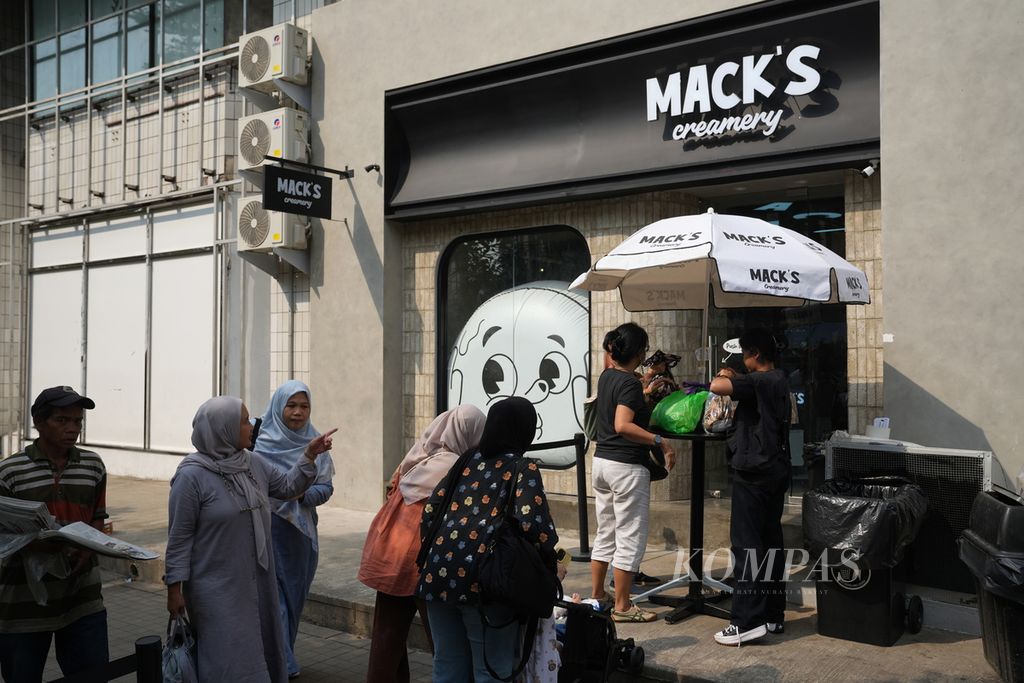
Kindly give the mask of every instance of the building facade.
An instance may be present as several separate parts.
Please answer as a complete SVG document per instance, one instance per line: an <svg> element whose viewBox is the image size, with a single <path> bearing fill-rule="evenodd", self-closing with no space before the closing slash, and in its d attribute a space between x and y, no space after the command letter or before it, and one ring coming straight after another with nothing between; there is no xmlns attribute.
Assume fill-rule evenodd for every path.
<svg viewBox="0 0 1024 683"><path fill-rule="evenodd" d="M1014 112L1024 93L1008 72L1021 56L1019 2L988 0L984 13L950 2L732 1L489 5L453 0L424 6L404 0L340 2L316 9L276 3L166 0L128 3L63 24L55 9L50 32L36 31L34 2L3 44L3 211L3 416L6 433L24 436L26 400L39 388L74 377L99 403L85 439L103 452L119 447L113 472L165 477L186 445L194 405L213 392L239 393L256 414L277 382L291 375L308 380L317 399L313 417L320 427L340 426L338 505L373 510L404 451L437 412L461 400L482 404L512 393L531 397L543 419L538 441L558 442L578 429L579 405L601 370L600 342L608 328L633 319L650 331L653 347L682 355L676 378L701 377L699 312L627 314L615 293L573 293L565 285L632 232L659 218L705 211L759 216L807 234L863 268L873 300L868 306L713 312L708 325L716 349L748 325L769 325L787 339L784 359L801 411L793 452L839 428L861 433L875 416L890 416L893 437L932 446L991 450L1012 476L1024 463L1012 418L1023 408L1013 343L1024 317L1004 288L1019 273L1015 202L1023 184L1015 168L1024 137ZM312 162L357 173L334 184L332 219L312 221L308 276L283 263L272 278L238 257L233 248L236 198L253 191L234 170L236 122L246 106L237 89L238 34L291 18L310 31ZM106 22L119 25L121 72L67 77L60 68L66 46L102 63ZM540 453L553 467L544 477L551 491L576 492L570 450L556 446ZM159 14L162 39L141 67L140 6ZM656 485L656 499L681 499L689 489L686 455L674 475ZM729 490L723 451L709 452L708 490ZM187 50L174 29L180 11L193 12L190 26L224 26L189 33ZM104 403L134 410L101 418ZM84 48L63 35L84 30Z"/></svg>
<svg viewBox="0 0 1024 683"><path fill-rule="evenodd" d="M238 36L286 21L308 25L311 11L328 3L316 0L28 0L9 3L0 50L0 141L3 164L0 316L2 320L0 421L6 453L32 434L26 406L41 388L70 383L97 400L83 439L103 451L112 473L168 477L188 450L191 417L197 404L214 393L242 395L255 414L263 411L273 384L291 377L308 378L308 279L285 262L269 275L239 258L235 246L238 198L258 191L237 173L237 119L252 110L238 89Z"/></svg>

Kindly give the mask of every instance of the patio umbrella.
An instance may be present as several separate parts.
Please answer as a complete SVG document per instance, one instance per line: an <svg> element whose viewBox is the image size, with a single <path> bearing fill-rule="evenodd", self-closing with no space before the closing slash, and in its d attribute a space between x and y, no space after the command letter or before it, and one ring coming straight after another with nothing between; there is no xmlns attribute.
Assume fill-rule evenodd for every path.
<svg viewBox="0 0 1024 683"><path fill-rule="evenodd" d="M573 282L570 287L602 292L618 287L623 306L630 311L679 310L704 310L702 339L707 339L707 314L710 304L720 308L767 307L795 307L808 302L870 304L867 278L863 272L830 250L807 237L786 228L755 218L714 213L711 209L705 214L674 217L655 222L634 233Z"/></svg>

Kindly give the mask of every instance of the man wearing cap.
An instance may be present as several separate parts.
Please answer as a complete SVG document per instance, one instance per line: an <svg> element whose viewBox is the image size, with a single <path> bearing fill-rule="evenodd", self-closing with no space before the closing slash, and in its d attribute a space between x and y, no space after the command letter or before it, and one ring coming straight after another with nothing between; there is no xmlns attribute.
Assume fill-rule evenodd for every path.
<svg viewBox="0 0 1024 683"><path fill-rule="evenodd" d="M0 569L0 673L6 682L40 682L52 639L56 641L56 658L65 676L104 665L108 661L107 622L100 589L100 575L94 554L68 545L37 541L23 550ZM39 437L21 452L0 461L0 495L44 503L61 526L80 521L102 530L105 511L106 470L98 454L75 447L82 430L84 411L96 407L93 401L67 386L44 389L35 400L30 411ZM34 598L21 560L31 554L50 561L51 570L41 578L48 600L41 606Z"/></svg>

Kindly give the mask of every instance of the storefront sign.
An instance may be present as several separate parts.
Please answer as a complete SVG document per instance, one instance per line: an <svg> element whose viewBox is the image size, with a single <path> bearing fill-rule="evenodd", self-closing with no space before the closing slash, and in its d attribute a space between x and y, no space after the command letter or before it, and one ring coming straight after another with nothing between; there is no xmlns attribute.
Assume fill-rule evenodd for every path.
<svg viewBox="0 0 1024 683"><path fill-rule="evenodd" d="M332 179L330 177L305 173L270 164L264 167L265 171L263 193L263 205L265 209L327 219L331 218Z"/></svg>
<svg viewBox="0 0 1024 683"><path fill-rule="evenodd" d="M741 61L725 61L710 70L708 64L693 65L684 73L678 70L663 79L656 77L646 79L647 121L656 121L662 113L678 121L672 128L672 140L711 137L755 131L770 137L777 132L787 109L777 104L767 106L780 89L787 96L809 95L817 90L822 82L822 75L817 63L821 50L818 46L808 44L796 45L783 57L783 47L780 43L773 52L743 56ZM777 71L780 61L784 61L785 71L779 80L766 78L771 71Z"/></svg>
<svg viewBox="0 0 1024 683"><path fill-rule="evenodd" d="M877 1L782 1L761 3L664 27L386 93L386 214L395 217L416 217L693 184L733 177L852 167L879 154L879 7Z"/></svg>

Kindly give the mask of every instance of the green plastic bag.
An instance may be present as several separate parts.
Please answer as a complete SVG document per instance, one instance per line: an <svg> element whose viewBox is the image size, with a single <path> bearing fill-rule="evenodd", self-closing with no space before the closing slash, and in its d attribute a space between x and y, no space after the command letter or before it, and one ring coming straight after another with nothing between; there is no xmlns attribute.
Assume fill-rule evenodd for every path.
<svg viewBox="0 0 1024 683"><path fill-rule="evenodd" d="M683 391L676 391L662 399L658 402L653 411L650 424L665 431L675 433L689 433L694 431L701 422L705 403L709 394L706 390L691 394L687 394Z"/></svg>

